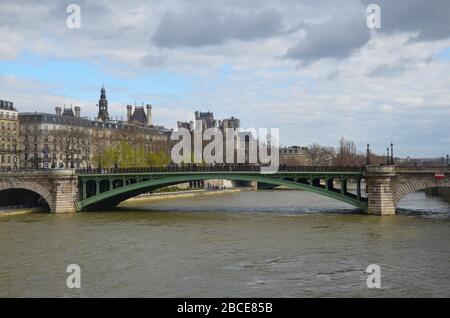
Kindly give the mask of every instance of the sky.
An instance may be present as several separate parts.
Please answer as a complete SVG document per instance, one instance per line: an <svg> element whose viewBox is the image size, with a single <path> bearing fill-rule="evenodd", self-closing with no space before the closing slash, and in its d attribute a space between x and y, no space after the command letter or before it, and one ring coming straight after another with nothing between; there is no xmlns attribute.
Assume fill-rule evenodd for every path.
<svg viewBox="0 0 450 318"><path fill-rule="evenodd" d="M383 154L390 141L394 143L397 156L440 157L450 153L450 0L262 0L179 1L175 0L123 1L0 0L0 99L12 101L19 112L36 111L53 113L55 106L80 105L82 116L95 117L101 86L105 86L109 103L109 114L114 118L126 117L126 104L153 104L153 123L175 129L177 121L193 120L194 110L213 111L216 118L239 117L244 128L279 128L281 145L307 145L315 142L336 147L341 136L353 140L362 152L370 142L372 151ZM381 28L372 30L367 27L367 7L370 3L380 6ZM69 3L80 7L80 28L69 28L67 24Z"/></svg>

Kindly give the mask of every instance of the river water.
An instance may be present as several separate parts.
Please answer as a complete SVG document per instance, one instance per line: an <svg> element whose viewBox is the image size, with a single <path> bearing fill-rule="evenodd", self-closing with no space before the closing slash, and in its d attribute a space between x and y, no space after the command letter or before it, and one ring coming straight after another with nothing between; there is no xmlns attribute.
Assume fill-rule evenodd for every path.
<svg viewBox="0 0 450 318"><path fill-rule="evenodd" d="M307 192L306 191L252 191L166 200L128 203L111 212L91 212L59 215L42 213L0 217L0 297L44 296L73 297L314 297L389 297L450 296L450 205L437 197L426 197L424 193L414 193L402 201L399 215L391 217L382 217L361 215L348 205ZM81 267L81 289L66 288L66 267L73 263ZM368 264L378 264L381 270L381 289L369 289L366 284Z"/></svg>

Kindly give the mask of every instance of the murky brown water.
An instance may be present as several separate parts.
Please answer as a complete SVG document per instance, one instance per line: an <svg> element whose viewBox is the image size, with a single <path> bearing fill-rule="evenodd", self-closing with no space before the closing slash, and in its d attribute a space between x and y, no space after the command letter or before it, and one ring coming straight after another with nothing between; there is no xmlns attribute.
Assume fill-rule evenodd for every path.
<svg viewBox="0 0 450 318"><path fill-rule="evenodd" d="M430 198L421 193L411 195L403 201L400 215L393 217L380 217L355 214L351 207L336 201L305 192L293 191L248 191L239 193L127 204L114 212L63 214L32 214L0 217L0 297L40 296L77 297L123 296L150 297L264 297L268 296L281 297L321 296L325 297L450 296L450 205L438 198ZM381 290L367 289L365 268L373 262L381 266ZM81 266L81 290L66 288L66 266L74 262Z"/></svg>

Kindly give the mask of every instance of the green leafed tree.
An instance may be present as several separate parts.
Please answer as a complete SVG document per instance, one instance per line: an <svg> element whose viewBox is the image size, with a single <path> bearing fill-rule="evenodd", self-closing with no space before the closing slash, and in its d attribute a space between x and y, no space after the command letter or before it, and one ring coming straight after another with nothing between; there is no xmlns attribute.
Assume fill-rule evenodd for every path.
<svg viewBox="0 0 450 318"><path fill-rule="evenodd" d="M163 166L168 165L171 161L169 155L163 151L155 152L148 152L142 147L134 147L125 141L119 141L116 146L107 148L95 156L94 161L95 164L104 168L114 168L112 167L125 168L141 167L152 166Z"/></svg>

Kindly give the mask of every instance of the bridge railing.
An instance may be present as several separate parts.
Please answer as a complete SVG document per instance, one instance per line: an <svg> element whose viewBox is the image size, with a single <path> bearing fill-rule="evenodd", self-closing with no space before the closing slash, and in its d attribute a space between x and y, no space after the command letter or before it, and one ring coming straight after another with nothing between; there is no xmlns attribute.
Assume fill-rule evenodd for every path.
<svg viewBox="0 0 450 318"><path fill-rule="evenodd" d="M185 164L187 165L150 166L148 167L124 168L105 168L83 169L78 169L74 172L77 174L110 174L133 173L155 173L178 172L260 172L262 168L258 165L240 164L227 164L205 165ZM278 171L281 172L359 172L363 173L366 167L360 166L350 166L346 167L342 166L292 166L280 165Z"/></svg>
<svg viewBox="0 0 450 318"><path fill-rule="evenodd" d="M446 166L396 166L396 168L395 168L397 172L406 171L437 171L435 172L442 171L450 171L450 167Z"/></svg>

